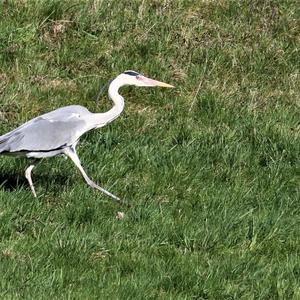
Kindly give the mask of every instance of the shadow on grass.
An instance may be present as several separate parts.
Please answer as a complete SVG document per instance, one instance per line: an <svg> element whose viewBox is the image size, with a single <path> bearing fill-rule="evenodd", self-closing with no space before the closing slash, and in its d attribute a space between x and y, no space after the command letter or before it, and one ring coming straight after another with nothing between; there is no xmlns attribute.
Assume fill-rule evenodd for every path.
<svg viewBox="0 0 300 300"><path fill-rule="evenodd" d="M15 190L19 187L28 183L25 177L23 175L23 178L20 174L16 173L10 173L4 174L6 173L1 173L0 176L0 188L4 188L6 190L11 191Z"/></svg>
<svg viewBox="0 0 300 300"><path fill-rule="evenodd" d="M22 186L29 186L27 179L26 179L24 174L20 173L1 173L0 176L0 188L9 191L13 191L21 187ZM47 175L43 174L39 174L35 175L32 176L33 182L34 184L38 184L45 187L45 188L49 186L50 185L57 186L59 190L59 186L65 186L66 182L69 184L68 176L63 174L51 174ZM72 180L71 183L72 185Z"/></svg>

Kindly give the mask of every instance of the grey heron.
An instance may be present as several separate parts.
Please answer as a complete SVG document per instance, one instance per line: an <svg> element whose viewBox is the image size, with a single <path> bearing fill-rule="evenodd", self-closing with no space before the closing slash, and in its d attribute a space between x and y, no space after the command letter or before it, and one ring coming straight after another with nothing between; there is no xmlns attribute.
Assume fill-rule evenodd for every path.
<svg viewBox="0 0 300 300"><path fill-rule="evenodd" d="M143 87L152 87L156 86L165 87L173 87L173 86L159 81L148 78L134 71L129 70L122 73L115 78L110 84L108 90L108 94L113 103L112 108L106 112L102 113L93 113L83 106L77 105L73 105L62 107L32 119L15 129L1 136L0 137L0 154L18 156L23 156L33 159L30 165L25 171L25 176L35 198L37 196L35 190L32 180L31 175L32 170L39 159L59 155L64 155L70 158L78 169L88 185L102 192L108 196L119 202L123 202L121 199L98 185L89 178L82 166L79 158L76 152L76 146L81 136L90 130L102 127L113 121L120 115L124 108L124 99L119 93L119 88L125 85L131 85Z"/></svg>

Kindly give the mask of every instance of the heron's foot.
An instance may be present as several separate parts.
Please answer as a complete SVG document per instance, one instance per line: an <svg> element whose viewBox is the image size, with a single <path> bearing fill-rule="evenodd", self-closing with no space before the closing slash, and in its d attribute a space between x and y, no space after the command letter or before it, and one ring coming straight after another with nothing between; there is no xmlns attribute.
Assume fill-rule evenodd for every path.
<svg viewBox="0 0 300 300"><path fill-rule="evenodd" d="M93 188L94 188L110 197L115 201L123 205L127 205L125 206L130 207L132 206L126 201L121 199L108 191L103 188L99 186L94 182L91 180L90 179L87 183Z"/></svg>
<svg viewBox="0 0 300 300"><path fill-rule="evenodd" d="M34 198L37 198L37 193L36 195L35 189L33 185L29 186L31 187L31 190L33 194Z"/></svg>

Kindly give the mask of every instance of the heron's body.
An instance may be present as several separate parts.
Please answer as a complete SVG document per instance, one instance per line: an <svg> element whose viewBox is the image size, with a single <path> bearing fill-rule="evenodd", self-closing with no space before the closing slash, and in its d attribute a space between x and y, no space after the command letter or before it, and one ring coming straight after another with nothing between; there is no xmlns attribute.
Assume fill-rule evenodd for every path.
<svg viewBox="0 0 300 300"><path fill-rule="evenodd" d="M12 131L0 137L0 153L12 155L16 154L25 156L29 158L40 158L53 156L59 154L63 148L71 146L77 142L80 137L86 130L88 126L85 120L86 117L91 114L88 110L80 106L67 106L42 115L29 121Z"/></svg>
<svg viewBox="0 0 300 300"><path fill-rule="evenodd" d="M77 105L63 107L35 118L29 121L12 131L0 137L0 154L17 155L21 155L30 158L38 158L49 157L61 154L66 147L70 147L76 144L81 136L86 132L96 127L102 127L110 121L108 120L103 124L94 124L89 120L95 119L95 115L89 111L84 107Z"/></svg>
<svg viewBox="0 0 300 300"><path fill-rule="evenodd" d="M87 109L79 105L72 105L60 108L37 117L25 123L12 131L0 136L0 154L18 156L24 156L30 158L37 159L59 155L63 154L69 157L74 162L89 185L103 192L120 202L120 199L97 185L87 176L81 165L78 157L75 148L81 136L88 131L92 129L102 127L109 123L119 116L124 108L124 99L118 92L119 88L126 84L145 86L153 86L158 85L171 87L171 86L157 81L151 80L133 71L128 71L121 74L110 84L108 93L114 104L112 108L108 111L103 113L92 113ZM25 170L25 175L28 180L34 195L36 196L31 177L31 173L34 163Z"/></svg>

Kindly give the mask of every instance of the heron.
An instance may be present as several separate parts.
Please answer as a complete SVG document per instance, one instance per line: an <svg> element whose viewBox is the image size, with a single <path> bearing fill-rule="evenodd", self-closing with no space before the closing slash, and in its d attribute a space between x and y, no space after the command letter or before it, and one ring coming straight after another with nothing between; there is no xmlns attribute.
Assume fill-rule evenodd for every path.
<svg viewBox="0 0 300 300"><path fill-rule="evenodd" d="M34 197L37 197L31 174L34 167L40 159L59 155L63 155L71 160L79 170L86 183L91 187L105 194L118 202L125 203L121 199L98 185L88 176L83 167L76 151L76 147L82 135L91 130L103 127L119 117L124 109L124 98L119 94L119 90L122 86L129 85L140 87L153 87L157 86L170 88L174 86L169 84L149 78L135 71L129 70L122 73L112 80L108 89L108 95L114 105L107 112L93 113L86 108L79 105L71 105L62 107L34 118L26 122L22 125L0 137L0 155L22 156L30 159L30 164L25 171L25 177L28 182Z"/></svg>

